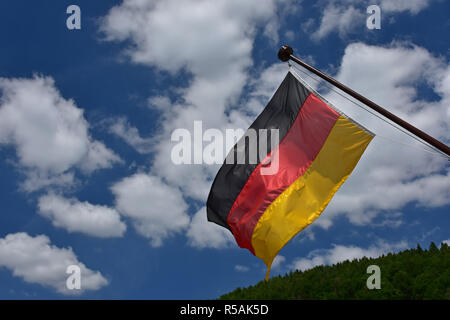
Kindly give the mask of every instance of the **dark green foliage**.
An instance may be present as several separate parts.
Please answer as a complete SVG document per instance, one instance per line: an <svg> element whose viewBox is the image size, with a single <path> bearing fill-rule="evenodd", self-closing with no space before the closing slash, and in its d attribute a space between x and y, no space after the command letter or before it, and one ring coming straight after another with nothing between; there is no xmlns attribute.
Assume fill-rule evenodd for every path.
<svg viewBox="0 0 450 320"><path fill-rule="evenodd" d="M253 286L244 289L239 288L220 297L220 299L286 299L290 300L301 299L445 299L450 300L450 247L443 242L440 249L432 242L428 250L424 250L418 245L416 249L410 249L394 254L389 254L376 258L364 258L357 260L342 262L332 266L319 266L304 272L295 271L285 275L271 278L269 282L262 281ZM366 273L368 265L378 265L381 270L381 289L369 290L365 284L370 274Z"/></svg>

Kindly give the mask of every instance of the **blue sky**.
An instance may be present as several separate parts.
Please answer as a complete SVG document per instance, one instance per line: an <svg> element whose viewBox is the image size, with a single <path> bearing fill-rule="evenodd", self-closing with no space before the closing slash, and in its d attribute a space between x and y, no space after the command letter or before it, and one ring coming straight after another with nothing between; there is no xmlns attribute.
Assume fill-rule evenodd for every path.
<svg viewBox="0 0 450 320"><path fill-rule="evenodd" d="M68 298L181 299L210 299L237 288L255 284L265 277L264 263L236 245L226 230L206 222L205 199L218 165L174 165L170 160L171 134L175 128L191 128L194 120L202 120L206 128L247 128L266 103L289 68L277 60L276 54L281 44L291 44L296 54L449 144L450 96L450 51L446 34L450 31L449 2L436 0L388 1L343 0L329 1L164 1L15 1L2 1L0 24L0 158L0 299ZM326 89L321 91L329 100L377 134L357 168L317 222L293 239L282 251L271 276L322 264L392 251L449 240L450 170L446 160L417 148L421 146ZM65 262L83 264L82 275L87 277L84 289L79 296L65 290ZM365 25L367 5L380 4L382 16L381 30L368 30ZM66 29L66 7L76 3L81 9L81 30Z"/></svg>

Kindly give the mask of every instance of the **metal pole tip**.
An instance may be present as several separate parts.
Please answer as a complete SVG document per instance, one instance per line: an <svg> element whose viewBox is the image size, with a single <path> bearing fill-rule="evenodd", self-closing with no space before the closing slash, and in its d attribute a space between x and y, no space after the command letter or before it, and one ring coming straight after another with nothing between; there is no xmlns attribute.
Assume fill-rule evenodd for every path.
<svg viewBox="0 0 450 320"><path fill-rule="evenodd" d="M278 52L278 57L281 61L286 62L289 60L291 55L293 55L293 51L292 47L286 45L282 45Z"/></svg>

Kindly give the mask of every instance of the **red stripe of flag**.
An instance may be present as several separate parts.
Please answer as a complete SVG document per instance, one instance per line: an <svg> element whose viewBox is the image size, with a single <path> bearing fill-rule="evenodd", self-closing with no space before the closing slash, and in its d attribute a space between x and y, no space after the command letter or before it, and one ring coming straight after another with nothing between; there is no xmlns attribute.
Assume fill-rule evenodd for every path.
<svg viewBox="0 0 450 320"><path fill-rule="evenodd" d="M236 199L228 215L227 221L239 246L248 249L254 254L254 250L251 243L252 233L260 217L266 209L279 195L305 172L317 155L328 136L339 115L314 95L310 94L301 108L291 128L275 150L279 156L279 167L278 172L272 175L261 175L260 168L263 163L270 158L270 154L256 167Z"/></svg>

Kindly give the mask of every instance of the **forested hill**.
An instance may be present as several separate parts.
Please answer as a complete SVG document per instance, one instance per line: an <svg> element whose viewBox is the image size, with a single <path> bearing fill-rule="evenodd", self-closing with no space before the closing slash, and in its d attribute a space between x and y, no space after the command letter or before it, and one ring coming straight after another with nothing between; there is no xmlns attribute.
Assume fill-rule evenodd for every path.
<svg viewBox="0 0 450 320"><path fill-rule="evenodd" d="M410 249L395 254L390 253L377 258L363 258L358 260L346 261L330 266L319 266L303 272L295 271L285 275L271 278L269 282L262 281L255 285L247 288L239 288L220 297L220 299L445 299L450 300L450 247L443 242L439 248L432 242L428 250L424 250L419 246L415 249ZM371 274L366 273L369 265L379 265L381 275L380 280L381 289L368 290L366 283Z"/></svg>

